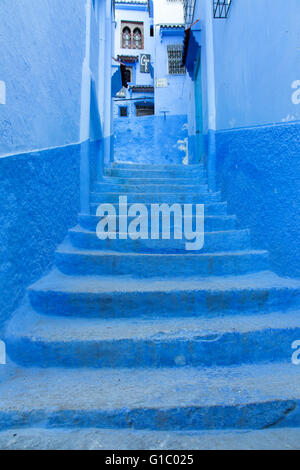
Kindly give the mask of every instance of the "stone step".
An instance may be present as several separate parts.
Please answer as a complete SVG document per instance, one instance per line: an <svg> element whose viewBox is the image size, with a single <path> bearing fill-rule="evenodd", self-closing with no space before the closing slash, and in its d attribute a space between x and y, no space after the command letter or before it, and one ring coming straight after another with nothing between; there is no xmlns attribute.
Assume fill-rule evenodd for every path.
<svg viewBox="0 0 300 470"><path fill-rule="evenodd" d="M98 181L97 183L101 184L102 182L107 183L115 184L136 185L182 185L186 186L193 185L207 185L207 177L191 178L131 178L111 177L105 176L107 177L103 177L103 181Z"/></svg>
<svg viewBox="0 0 300 470"><path fill-rule="evenodd" d="M56 252L56 265L61 272L71 275L130 275L141 278L188 276L194 275L207 276L237 275L253 272L264 271L269 268L269 256L268 252L251 250L243 252L236 252L201 254L190 254L187 252L183 254L126 253L118 252L109 252L96 250L76 249L72 244L64 242Z"/></svg>
<svg viewBox="0 0 300 470"><path fill-rule="evenodd" d="M201 169L197 170L182 171L181 169L171 169L167 170L151 169L129 169L114 168L110 169L104 169L104 176L109 176L125 178L180 178L196 178L207 177L207 172Z"/></svg>
<svg viewBox="0 0 300 470"><path fill-rule="evenodd" d="M206 253L249 250L251 245L250 234L250 230L237 230L200 233L195 234L201 245L198 249L196 240L192 241L186 240L183 236L183 240L175 240L173 234L170 233L170 239L162 239L161 234L153 234L160 239L151 239L151 234L145 233L140 236L150 238L146 239L142 239L134 240L129 237L126 239L119 239L127 234L117 233L108 233L109 238L100 241L95 231L88 231L78 226L69 230L69 236L73 245L79 248L94 249L110 251L141 253L145 252L158 253L187 253L187 243L191 244L195 253Z"/></svg>
<svg viewBox="0 0 300 470"><path fill-rule="evenodd" d="M213 193L204 192L204 193L142 193L133 193L129 194L120 192L109 192L96 193L92 192L90 195L90 201L93 203L104 204L108 203L115 204L119 204L119 198L126 195L128 204L134 204L138 203L149 204L200 204L212 203L221 201L221 193L217 192Z"/></svg>
<svg viewBox="0 0 300 470"><path fill-rule="evenodd" d="M199 193L208 193L208 186L200 184L187 185L165 184L124 184L108 183L100 182L95 184L94 190L96 193L107 192L128 193L132 194L139 193L177 193L181 194L192 193L196 194Z"/></svg>
<svg viewBox="0 0 300 470"><path fill-rule="evenodd" d="M67 429L55 428L47 429L40 427L11 429L0 432L0 449L7 450L116 450L176 450L251 450L300 450L300 428L283 428L256 430L194 431L164 431L125 429L76 428ZM153 463L159 458L154 456ZM169 462L172 462L172 457L169 457ZM123 457L115 456L115 459Z"/></svg>
<svg viewBox="0 0 300 470"><path fill-rule="evenodd" d="M129 276L68 276L54 269L50 274L44 277L31 286L28 291L33 308L38 312L50 315L72 316L106 318L169 316L176 317L180 316L240 314L246 312L274 311L274 309L298 307L300 303L300 281L280 277L270 272L257 273L240 276L182 277L173 278L141 279Z"/></svg>
<svg viewBox="0 0 300 470"><path fill-rule="evenodd" d="M207 367L278 361L290 363L293 351L291 347L292 343L300 338L300 310L286 312L282 311L248 316L246 315L211 318L200 317L183 317L168 319L113 319L113 320L52 317L36 314L26 303L17 312L10 323L5 336L7 352L11 360L24 367L93 367L102 368L111 367L115 368L164 367L203 366Z"/></svg>
<svg viewBox="0 0 300 470"><path fill-rule="evenodd" d="M88 368L78 369L55 368L49 369L36 368L32 369L19 369L15 375L1 386L0 417L0 430L21 427L39 427L47 428L60 427L69 428L74 427L95 428L140 429L170 431L191 430L260 429L282 427L300 427L300 406L299 369L292 364L270 363L226 367L204 368L185 367L181 368L137 369L92 369Z"/></svg>
<svg viewBox="0 0 300 470"><path fill-rule="evenodd" d="M204 208L205 216L208 215L226 215L227 213L227 202L213 202L209 203L206 203ZM95 203L95 202L90 204L91 212L92 215L95 215L100 203ZM151 203L146 203L145 205L148 211L148 214L151 214ZM118 213L119 207L119 205L117 201L115 208L117 213ZM184 211L184 205L185 204L181 203L182 211ZM122 206L123 210L125 206L121 204L121 208ZM128 211L128 206L127 209Z"/></svg>
<svg viewBox="0 0 300 470"><path fill-rule="evenodd" d="M130 169L153 170L176 170L184 172L204 170L204 166L201 164L190 165L176 164L144 164L140 163L122 162L114 162L109 166L105 168L109 169L113 168L124 169Z"/></svg>
<svg viewBox="0 0 300 470"><path fill-rule="evenodd" d="M237 221L236 216L218 215L215 216L205 215L204 226L205 231L222 231L231 230L235 229ZM93 231L97 231L96 230L97 225L102 218L94 215L89 215L79 214L78 219L79 224L82 228ZM126 217L117 215L116 218L117 230L119 230L119 226L120 220L124 223L126 222ZM174 222L174 217L170 217L170 226L171 230L174 230L174 225L177 226ZM136 217L127 217L127 225ZM151 215L148 220L149 230L151 230ZM193 222L195 221L195 216L192 216ZM107 216L109 220L112 217Z"/></svg>

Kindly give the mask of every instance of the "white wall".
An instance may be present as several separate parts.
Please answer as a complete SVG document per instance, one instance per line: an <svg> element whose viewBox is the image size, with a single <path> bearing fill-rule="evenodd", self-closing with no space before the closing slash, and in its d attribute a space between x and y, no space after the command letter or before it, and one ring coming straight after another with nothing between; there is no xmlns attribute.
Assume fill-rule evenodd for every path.
<svg viewBox="0 0 300 470"><path fill-rule="evenodd" d="M181 0L154 0L154 24L161 24L180 23L180 24L184 23L184 17L183 4Z"/></svg>

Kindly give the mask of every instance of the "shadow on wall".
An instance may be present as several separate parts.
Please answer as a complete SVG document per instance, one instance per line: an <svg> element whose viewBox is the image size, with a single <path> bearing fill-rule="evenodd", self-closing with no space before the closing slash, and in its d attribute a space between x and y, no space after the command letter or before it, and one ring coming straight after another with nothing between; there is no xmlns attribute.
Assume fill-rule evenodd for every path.
<svg viewBox="0 0 300 470"><path fill-rule="evenodd" d="M292 124L283 124L241 129L231 131L217 132L217 176L218 186L222 190L224 199L228 201L229 211L237 214L242 227L249 227L252 231L252 239L254 248L262 248L270 251L272 267L277 273L289 276L300 276L300 182L299 178L300 170L300 122Z"/></svg>
<svg viewBox="0 0 300 470"><path fill-rule="evenodd" d="M115 160L132 162L156 164L176 164L187 163L187 145L188 139L187 116L183 115L177 116L166 116L166 118L158 116L151 116L127 118L118 118L114 120L115 150Z"/></svg>

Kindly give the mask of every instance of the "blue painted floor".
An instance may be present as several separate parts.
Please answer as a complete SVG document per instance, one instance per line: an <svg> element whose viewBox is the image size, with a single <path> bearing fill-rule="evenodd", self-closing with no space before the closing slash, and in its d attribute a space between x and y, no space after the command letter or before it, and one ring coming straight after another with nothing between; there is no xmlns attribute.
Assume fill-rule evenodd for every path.
<svg viewBox="0 0 300 470"><path fill-rule="evenodd" d="M91 215L79 214L77 226L70 230L67 239L57 248L55 269L29 288L26 298L9 323L6 332L7 350L11 361L0 386L0 448L41 448L46 447L93 448L98 445L108 449L157 448L295 448L300 426L300 369L291 363L293 341L300 340L300 281L282 278L271 272L267 252L251 249L251 234L246 228L240 228L234 215L228 215L227 206L219 194L208 191L206 172L202 166L152 166L132 164L115 164L106 169L105 181L97 183L91 195ZM201 253L186 251L178 240L110 240L102 243L96 236L96 208L100 202L116 202L120 195L128 195L133 202L205 203L205 245Z"/></svg>

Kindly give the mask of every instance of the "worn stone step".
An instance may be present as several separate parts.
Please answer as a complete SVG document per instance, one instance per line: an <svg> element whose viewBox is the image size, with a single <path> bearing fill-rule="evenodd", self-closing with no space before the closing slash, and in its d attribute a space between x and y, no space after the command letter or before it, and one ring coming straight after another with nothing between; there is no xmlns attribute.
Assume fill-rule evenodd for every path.
<svg viewBox="0 0 300 470"><path fill-rule="evenodd" d="M213 193L206 192L202 193L132 193L129 194L120 192L109 192L96 193L92 192L90 195L90 201L94 203L103 204L109 203L114 204L119 204L120 196L126 196L128 204L134 204L138 203L149 204L204 204L217 202L221 202L221 193L217 192Z"/></svg>
<svg viewBox="0 0 300 470"><path fill-rule="evenodd" d="M205 203L204 210L205 216L210 215L227 215L227 202L209 202ZM128 212L131 202L126 205L117 203L113 203L115 207L116 213L117 214L119 213L119 209L121 209ZM101 203L91 202L90 205L91 215L95 215L98 208ZM151 215L151 209L152 203L145 203L148 213L148 215ZM182 214L184 214L184 203L177 203L181 206ZM193 209L193 215L195 210L195 206Z"/></svg>
<svg viewBox="0 0 300 470"><path fill-rule="evenodd" d="M159 430L171 431L188 430L260 429L282 427L300 427L300 406L299 369L291 364L273 364L247 365L227 367L201 368L118 369L71 369L61 368L45 369L39 368L18 370L14 376L1 386L0 417L0 430L30 426L48 428L58 427L113 428Z"/></svg>
<svg viewBox="0 0 300 470"><path fill-rule="evenodd" d="M181 240L174 239L174 234L170 233L170 239L162 239L161 233L152 234L160 239L151 239L151 233L140 234L142 238L135 240L129 237L126 239L119 238L127 236L124 233L108 232L109 238L102 240L98 238L96 232L86 230L78 226L69 230L69 236L71 241L76 247L80 248L127 252L175 253L178 252L184 253L188 252L187 243L191 245L191 253L194 249L196 253L208 253L232 251L241 251L250 249L251 243L249 230L241 230L221 231L201 233L195 233L195 240L186 240L184 234ZM196 238L201 245L198 249Z"/></svg>
<svg viewBox="0 0 300 470"><path fill-rule="evenodd" d="M125 178L129 177L136 178L185 178L189 177L193 178L204 177L208 174L202 169L184 171L184 172L180 169L170 169L166 170L154 169L131 169L115 168L110 169L104 169L104 176L109 176Z"/></svg>
<svg viewBox="0 0 300 470"><path fill-rule="evenodd" d="M227 202L213 202L211 203L206 203L204 209L205 216L210 215L227 215ZM90 204L91 214L95 215L100 203L92 203ZM148 214L151 214L151 203L146 203L145 205L148 211ZM118 213L119 209L119 204L117 202L115 206L116 213ZM128 205L127 207L122 204L120 206L123 210L128 210ZM184 213L184 203L180 203L180 205L182 209L182 213Z"/></svg>
<svg viewBox="0 0 300 470"><path fill-rule="evenodd" d="M172 431L142 430L128 429L68 428L52 428L34 427L11 429L0 432L0 449L5 450L123 450L185 450L189 451L196 450L300 450L300 428L275 428L259 430L191 431ZM154 455L153 462L159 458ZM172 457L168 457L169 462L172 462ZM134 457L130 457L134 465ZM115 459L122 457L116 455Z"/></svg>
<svg viewBox="0 0 300 470"><path fill-rule="evenodd" d="M235 229L237 221L236 216L218 215L206 215L204 221L204 231L222 231L231 230ZM81 227L88 230L95 231L98 223L103 217L98 217L94 215L89 215L79 214L78 218L78 222ZM117 215L116 218L116 225L118 231L119 229L119 223L126 223L126 217ZM174 222L174 217L170 217L170 226L171 230L172 230L179 225ZM127 216L127 226L135 217L131 217ZM151 213L148 219L149 230L151 230ZM106 216L109 219L114 219L114 217ZM195 214L192 218L195 224Z"/></svg>
<svg viewBox="0 0 300 470"><path fill-rule="evenodd" d="M111 164L112 165L105 167L109 169L113 168L124 169L130 169L153 170L177 170L183 172L196 171L203 170L205 167L201 164L190 165L176 164L146 164L138 163L124 162L120 162L116 161Z"/></svg>
<svg viewBox="0 0 300 470"><path fill-rule="evenodd" d="M63 273L71 275L130 275L143 278L151 278L160 276L164 278L170 276L175 277L196 275L207 276L238 275L253 272L264 271L269 268L269 256L268 252L251 250L242 252L225 252L202 254L189 254L188 252L182 254L133 253L111 252L95 250L78 249L69 243L65 242L56 250L56 265Z"/></svg>
<svg viewBox="0 0 300 470"><path fill-rule="evenodd" d="M187 186L192 185L207 185L207 177L199 177L197 178L193 176L192 178L162 178L164 177L158 178L135 178L129 177L125 178L108 176L104 176L102 181L98 181L99 184L104 183L118 184L133 185L150 185L148 184L155 185L183 185Z"/></svg>
<svg viewBox="0 0 300 470"><path fill-rule="evenodd" d="M68 276L54 269L52 272L35 283L29 289L29 294L32 305L37 312L53 315L106 318L172 316L217 315L234 314L238 315L244 312L253 313L263 311L272 311L281 307L290 308L299 306L300 298L300 281L282 278L270 272L257 273L237 276L211 277L188 276L151 279L141 279L131 276Z"/></svg>
<svg viewBox="0 0 300 470"><path fill-rule="evenodd" d="M189 185L163 184L126 184L108 183L100 182L95 184L94 189L95 193L107 192L128 193L132 194L139 193L178 193L182 194L191 193L208 193L208 185L198 184Z"/></svg>
<svg viewBox="0 0 300 470"><path fill-rule="evenodd" d="M291 344L300 338L300 310L253 315L227 316L215 318L195 317L183 317L168 319L115 319L111 320L53 317L36 314L28 304L24 304L13 317L6 332L5 338L8 356L19 365L27 367L111 367L115 368L122 367L136 368L141 367L225 366L249 363L271 362L278 361L290 363L292 354Z"/></svg>

